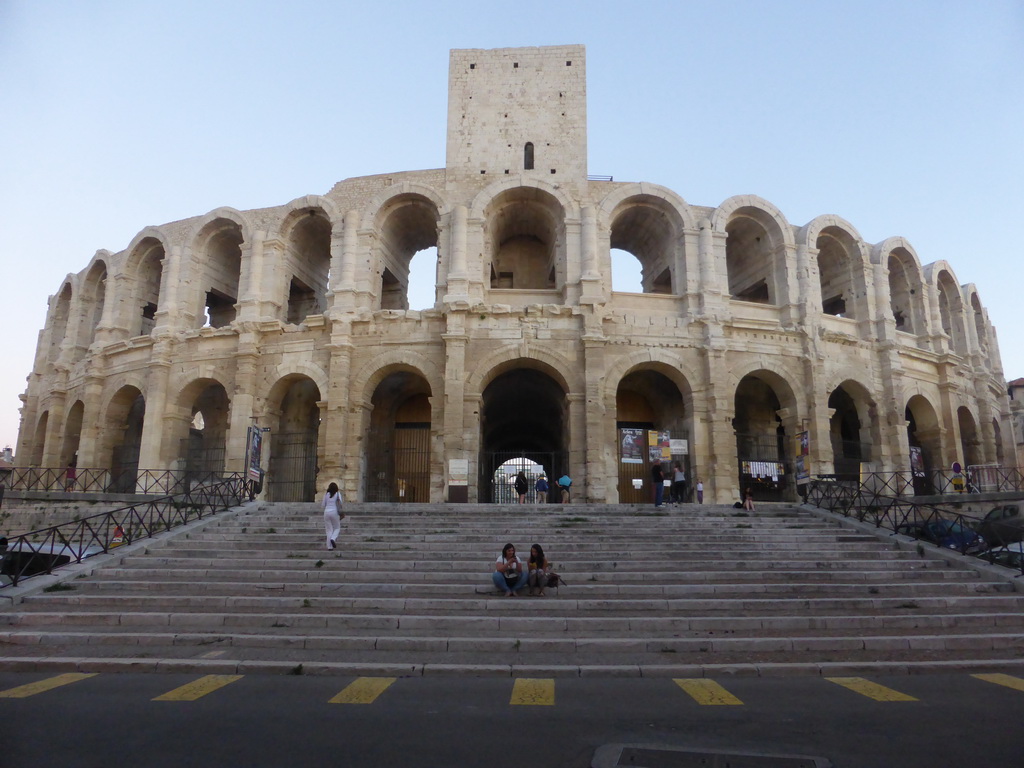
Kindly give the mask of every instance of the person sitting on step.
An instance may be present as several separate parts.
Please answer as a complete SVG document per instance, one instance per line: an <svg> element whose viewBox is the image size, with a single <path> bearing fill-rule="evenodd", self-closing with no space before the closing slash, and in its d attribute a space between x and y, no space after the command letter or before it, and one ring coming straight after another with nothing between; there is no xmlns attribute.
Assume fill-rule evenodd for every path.
<svg viewBox="0 0 1024 768"><path fill-rule="evenodd" d="M507 543L503 548L501 554L497 557L495 569L492 575L492 581L497 589L505 592L505 597L514 597L519 590L526 584L528 576L513 544Z"/></svg>
<svg viewBox="0 0 1024 768"><path fill-rule="evenodd" d="M528 595L533 596L537 589L536 595L544 596L544 589L547 584L549 571L551 567L549 562L545 556L543 549L540 544L534 544L531 548L528 560L528 580L529 590Z"/></svg>

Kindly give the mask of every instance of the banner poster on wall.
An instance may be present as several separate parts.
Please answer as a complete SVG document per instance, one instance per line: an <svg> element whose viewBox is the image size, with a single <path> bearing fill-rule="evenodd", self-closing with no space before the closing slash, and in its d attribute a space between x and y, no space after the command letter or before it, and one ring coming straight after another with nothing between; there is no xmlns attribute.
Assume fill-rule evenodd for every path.
<svg viewBox="0 0 1024 768"><path fill-rule="evenodd" d="M654 430L648 430L648 437L649 459L652 464L655 460L666 461L671 460L670 433L667 431L661 432Z"/></svg>
<svg viewBox="0 0 1024 768"><path fill-rule="evenodd" d="M920 446L910 446L910 460L912 472L914 477L925 477L925 470L922 449Z"/></svg>
<svg viewBox="0 0 1024 768"><path fill-rule="evenodd" d="M810 476L809 443L809 432L804 431L797 434L797 441L796 460L795 464L797 485L809 482Z"/></svg>
<svg viewBox="0 0 1024 768"><path fill-rule="evenodd" d="M643 464L643 452L645 440L644 429L640 428L620 428L621 459L621 463L634 464Z"/></svg>
<svg viewBox="0 0 1024 768"><path fill-rule="evenodd" d="M260 480L262 433L259 428L250 427L250 438L249 443L250 447L247 465L249 479L256 481Z"/></svg>

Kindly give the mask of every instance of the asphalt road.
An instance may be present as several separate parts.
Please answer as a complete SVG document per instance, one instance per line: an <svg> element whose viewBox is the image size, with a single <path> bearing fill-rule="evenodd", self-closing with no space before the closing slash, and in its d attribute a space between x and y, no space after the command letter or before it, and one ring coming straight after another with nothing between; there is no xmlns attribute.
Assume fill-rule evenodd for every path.
<svg viewBox="0 0 1024 768"><path fill-rule="evenodd" d="M507 678L402 678L394 680L299 676L251 676L203 681L207 686L195 688L196 675L96 675L35 693L18 687L54 679L57 675L0 673L0 766L181 768L192 766L301 766L346 766L460 768L587 768L602 745L623 743L823 758L838 768L1024 767L1024 678L1006 678L1000 684L965 674L878 677L843 684L820 678L718 678L712 682L678 683L671 679L555 679L519 684ZM662 752L658 768L699 765ZM733 768L756 764L736 759L728 763Z"/></svg>

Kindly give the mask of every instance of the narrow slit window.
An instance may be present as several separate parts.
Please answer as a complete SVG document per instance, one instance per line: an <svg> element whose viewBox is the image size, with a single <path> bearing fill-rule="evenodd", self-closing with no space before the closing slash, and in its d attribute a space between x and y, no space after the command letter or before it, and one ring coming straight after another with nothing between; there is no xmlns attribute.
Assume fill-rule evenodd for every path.
<svg viewBox="0 0 1024 768"><path fill-rule="evenodd" d="M532 142L526 142L524 149L524 170L534 170L534 146Z"/></svg>

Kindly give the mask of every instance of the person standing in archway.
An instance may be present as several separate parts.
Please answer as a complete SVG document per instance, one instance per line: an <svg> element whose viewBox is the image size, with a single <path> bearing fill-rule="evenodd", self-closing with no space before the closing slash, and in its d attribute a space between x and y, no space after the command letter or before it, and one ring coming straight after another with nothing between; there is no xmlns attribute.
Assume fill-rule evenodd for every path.
<svg viewBox="0 0 1024 768"><path fill-rule="evenodd" d="M549 485L544 474L541 474L537 480L535 486L537 504L545 504L547 501L547 496L549 489Z"/></svg>
<svg viewBox="0 0 1024 768"><path fill-rule="evenodd" d="M528 482L523 470L520 470L515 477L514 482L514 488L517 495L519 504L525 504L527 491L528 491Z"/></svg>
<svg viewBox="0 0 1024 768"><path fill-rule="evenodd" d="M565 504L569 503L570 497L570 488L572 484L572 480L567 473L561 476L558 481L558 485L561 493L561 503Z"/></svg>
<svg viewBox="0 0 1024 768"><path fill-rule="evenodd" d="M654 505L656 509L662 507L664 488L664 473L660 459L654 459L651 465L651 475L654 488Z"/></svg>

